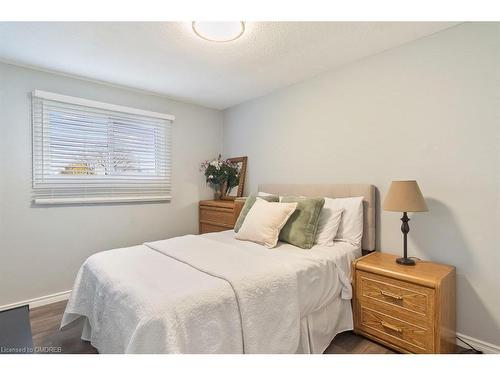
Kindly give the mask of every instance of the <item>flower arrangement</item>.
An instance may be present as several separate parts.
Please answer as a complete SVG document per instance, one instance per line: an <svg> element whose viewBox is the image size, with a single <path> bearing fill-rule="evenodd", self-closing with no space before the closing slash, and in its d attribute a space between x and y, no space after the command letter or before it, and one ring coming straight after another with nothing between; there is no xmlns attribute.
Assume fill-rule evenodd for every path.
<svg viewBox="0 0 500 375"><path fill-rule="evenodd" d="M240 177L240 168L238 164L231 163L230 161L221 159L221 155L219 155L217 159L209 160L205 161L201 164L200 171L204 173L206 181L215 191L214 195L216 199L219 199L234 187L238 186Z"/></svg>

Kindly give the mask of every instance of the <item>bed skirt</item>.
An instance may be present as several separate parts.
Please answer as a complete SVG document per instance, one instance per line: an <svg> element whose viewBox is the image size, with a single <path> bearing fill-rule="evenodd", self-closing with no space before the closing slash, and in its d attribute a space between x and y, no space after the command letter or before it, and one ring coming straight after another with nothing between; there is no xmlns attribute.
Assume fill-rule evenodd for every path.
<svg viewBox="0 0 500 375"><path fill-rule="evenodd" d="M345 331L353 330L353 316L351 304L351 300L347 300L339 298L335 298L331 303L320 309L302 318L300 324L300 342L297 354L322 354L328 347L336 335Z"/></svg>
<svg viewBox="0 0 500 375"><path fill-rule="evenodd" d="M301 331L300 336L299 348L296 354L322 354L328 347L338 333L353 330L353 317L351 305L351 300L344 300L337 297L333 302L301 319L300 326ZM91 328L87 317L81 316L84 322L81 339L87 341L91 342Z"/></svg>

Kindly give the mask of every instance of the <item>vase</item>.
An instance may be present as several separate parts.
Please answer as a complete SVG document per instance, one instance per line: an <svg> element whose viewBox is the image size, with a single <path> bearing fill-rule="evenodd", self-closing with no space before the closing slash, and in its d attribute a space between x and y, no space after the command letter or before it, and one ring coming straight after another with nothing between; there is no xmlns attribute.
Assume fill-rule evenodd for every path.
<svg viewBox="0 0 500 375"><path fill-rule="evenodd" d="M221 185L221 197L225 197L228 193L228 185L227 181L225 182Z"/></svg>
<svg viewBox="0 0 500 375"><path fill-rule="evenodd" d="M222 190L220 185L215 185L214 188L214 200L221 200L222 196Z"/></svg>
<svg viewBox="0 0 500 375"><path fill-rule="evenodd" d="M216 185L213 185L214 191L214 200L221 200L223 197L227 195L228 186L226 181L224 183Z"/></svg>

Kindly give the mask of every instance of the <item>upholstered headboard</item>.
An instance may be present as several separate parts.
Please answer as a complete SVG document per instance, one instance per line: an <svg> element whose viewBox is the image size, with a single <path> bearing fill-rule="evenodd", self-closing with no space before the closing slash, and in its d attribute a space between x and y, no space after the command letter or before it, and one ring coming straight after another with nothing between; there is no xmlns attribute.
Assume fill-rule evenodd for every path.
<svg viewBox="0 0 500 375"><path fill-rule="evenodd" d="M363 196L364 210L364 216L362 246L362 250L375 250L375 186L368 184L262 184L258 186L258 191L280 195L300 195L312 197L324 197L335 198L356 197Z"/></svg>

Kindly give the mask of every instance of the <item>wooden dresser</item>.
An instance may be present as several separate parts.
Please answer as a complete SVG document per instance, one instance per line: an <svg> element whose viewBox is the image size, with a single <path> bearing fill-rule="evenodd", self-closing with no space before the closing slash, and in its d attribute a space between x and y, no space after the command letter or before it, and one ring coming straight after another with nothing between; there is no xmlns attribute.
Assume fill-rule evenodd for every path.
<svg viewBox="0 0 500 375"><path fill-rule="evenodd" d="M396 255L375 252L358 259L353 263L354 309L354 319L355 333L363 335L401 352L408 353L454 353L456 339L455 332L455 267L419 260L415 266L398 265L395 261Z"/></svg>
<svg viewBox="0 0 500 375"><path fill-rule="evenodd" d="M199 234L228 230L234 228L235 223L244 204L244 200L238 199L234 201L230 200L204 200L199 202Z"/></svg>

